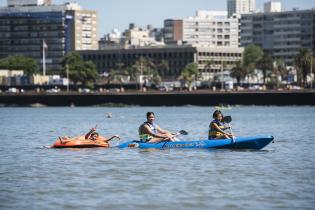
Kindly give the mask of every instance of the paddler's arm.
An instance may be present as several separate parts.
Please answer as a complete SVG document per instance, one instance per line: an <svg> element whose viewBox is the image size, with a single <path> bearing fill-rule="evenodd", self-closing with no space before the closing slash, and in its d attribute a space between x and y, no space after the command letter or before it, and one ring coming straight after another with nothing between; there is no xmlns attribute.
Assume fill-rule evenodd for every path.
<svg viewBox="0 0 315 210"><path fill-rule="evenodd" d="M147 133L152 136L154 137L161 138L165 138L168 136L164 135L162 134L164 133L159 134L158 132L158 134L151 131L150 127L147 125L142 126L145 128L146 132ZM159 129L160 128L157 128L159 132L160 132Z"/></svg>
<svg viewBox="0 0 315 210"><path fill-rule="evenodd" d="M85 135L85 139L88 139L90 136L95 130L95 128L93 128Z"/></svg>
<svg viewBox="0 0 315 210"><path fill-rule="evenodd" d="M163 129L158 126L157 127L158 132L164 134L169 134L174 135L177 133L173 133Z"/></svg>
<svg viewBox="0 0 315 210"><path fill-rule="evenodd" d="M216 130L222 133L223 134L229 135L229 134L223 131L216 123L212 123L212 125L215 129Z"/></svg>
<svg viewBox="0 0 315 210"><path fill-rule="evenodd" d="M104 140L104 142L108 142L115 138L121 139L120 138L118 135L115 135L113 136L108 139Z"/></svg>

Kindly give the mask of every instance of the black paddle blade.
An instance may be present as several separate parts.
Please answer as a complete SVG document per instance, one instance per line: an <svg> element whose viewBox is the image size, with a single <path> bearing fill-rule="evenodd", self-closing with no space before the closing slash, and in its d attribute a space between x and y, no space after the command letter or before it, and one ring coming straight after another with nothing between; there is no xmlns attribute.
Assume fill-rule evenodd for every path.
<svg viewBox="0 0 315 210"><path fill-rule="evenodd" d="M232 121L232 117L230 116L225 116L223 120L225 123L230 123Z"/></svg>
<svg viewBox="0 0 315 210"><path fill-rule="evenodd" d="M184 130L180 130L179 133L182 135L188 135L188 132Z"/></svg>

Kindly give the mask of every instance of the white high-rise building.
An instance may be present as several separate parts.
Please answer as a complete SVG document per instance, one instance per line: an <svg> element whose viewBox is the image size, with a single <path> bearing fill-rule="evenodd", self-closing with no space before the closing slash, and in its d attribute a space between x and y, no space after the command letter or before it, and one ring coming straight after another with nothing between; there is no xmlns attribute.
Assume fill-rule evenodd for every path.
<svg viewBox="0 0 315 210"><path fill-rule="evenodd" d="M229 17L233 16L233 14L246 14L254 12L256 8L255 4L255 0L227 0L227 4L228 16Z"/></svg>
<svg viewBox="0 0 315 210"><path fill-rule="evenodd" d="M32 6L47 5L51 4L51 0L7 0L7 4L9 7L20 6Z"/></svg>
<svg viewBox="0 0 315 210"><path fill-rule="evenodd" d="M288 65L294 65L294 60L300 49L305 48L315 56L315 44L314 40L315 30L314 26L315 20L315 9L311 9L309 10L299 10L276 12L271 12L242 15L241 20L240 34L241 36L241 46L244 47L251 45L258 45L275 59L282 59Z"/></svg>
<svg viewBox="0 0 315 210"><path fill-rule="evenodd" d="M281 12L282 10L281 2L276 2L271 0L270 2L266 2L264 5L264 12Z"/></svg>
<svg viewBox="0 0 315 210"><path fill-rule="evenodd" d="M215 47L219 46L232 47L238 47L239 43L239 38L238 19L234 17L228 18L226 11L197 11L196 16L190 17L183 19L182 40L185 43L194 45Z"/></svg>

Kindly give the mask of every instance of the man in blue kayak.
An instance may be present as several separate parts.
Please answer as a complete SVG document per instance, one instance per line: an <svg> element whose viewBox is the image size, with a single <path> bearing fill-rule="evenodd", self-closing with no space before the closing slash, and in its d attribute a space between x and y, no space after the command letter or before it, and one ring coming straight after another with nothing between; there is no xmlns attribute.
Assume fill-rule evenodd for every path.
<svg viewBox="0 0 315 210"><path fill-rule="evenodd" d="M140 141L144 143L156 143L164 141L175 141L175 134L165 130L161 129L158 125L154 123L155 117L154 113L152 112L148 112L147 115L147 121L142 124L139 128L139 133Z"/></svg>

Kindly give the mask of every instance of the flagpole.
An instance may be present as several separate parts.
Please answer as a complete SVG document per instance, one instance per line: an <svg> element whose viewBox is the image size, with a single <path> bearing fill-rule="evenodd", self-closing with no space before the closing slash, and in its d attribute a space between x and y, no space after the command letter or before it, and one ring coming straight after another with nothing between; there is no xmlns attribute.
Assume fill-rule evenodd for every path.
<svg viewBox="0 0 315 210"><path fill-rule="evenodd" d="M311 52L311 63L310 68L311 82L310 87L312 90L313 86L313 71L312 66L313 68L312 60L313 62L313 56Z"/></svg>
<svg viewBox="0 0 315 210"><path fill-rule="evenodd" d="M46 74L46 68L45 53L45 46L44 39L42 45L43 51L42 55L43 53L43 76L47 75Z"/></svg>
<svg viewBox="0 0 315 210"><path fill-rule="evenodd" d="M66 64L66 68L67 80L68 80L67 83L67 92L69 92L69 69L68 64Z"/></svg>

